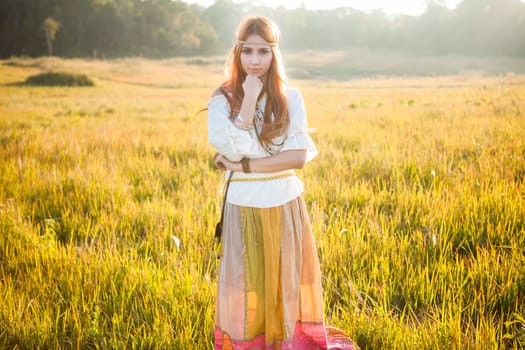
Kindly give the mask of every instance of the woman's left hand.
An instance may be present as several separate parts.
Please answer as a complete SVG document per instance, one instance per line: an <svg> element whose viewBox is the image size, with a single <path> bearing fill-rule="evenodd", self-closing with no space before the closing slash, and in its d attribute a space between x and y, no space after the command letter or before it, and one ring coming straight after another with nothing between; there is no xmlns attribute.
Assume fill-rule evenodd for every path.
<svg viewBox="0 0 525 350"><path fill-rule="evenodd" d="M234 162L230 160L222 154L217 154L214 158L215 163L218 169L223 170L230 170L235 172L239 172L242 171L242 166L240 162Z"/></svg>

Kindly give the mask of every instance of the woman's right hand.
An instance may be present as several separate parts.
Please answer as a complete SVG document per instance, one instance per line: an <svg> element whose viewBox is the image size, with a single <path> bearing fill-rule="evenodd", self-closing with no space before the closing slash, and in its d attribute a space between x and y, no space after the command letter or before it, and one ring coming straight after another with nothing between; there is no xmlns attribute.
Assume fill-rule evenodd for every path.
<svg viewBox="0 0 525 350"><path fill-rule="evenodd" d="M226 169L222 163L220 158L222 155L218 152L214 154L213 160L217 169L225 171Z"/></svg>
<svg viewBox="0 0 525 350"><path fill-rule="evenodd" d="M221 154L217 153L214 157L214 161L218 169L223 171L228 170L234 171L237 172L241 172L242 170L242 166L240 162L234 162L230 160L225 156Z"/></svg>
<svg viewBox="0 0 525 350"><path fill-rule="evenodd" d="M245 96L248 97L253 98L255 101L258 98L263 88L263 84L262 82L256 75L248 74L245 79L242 85Z"/></svg>

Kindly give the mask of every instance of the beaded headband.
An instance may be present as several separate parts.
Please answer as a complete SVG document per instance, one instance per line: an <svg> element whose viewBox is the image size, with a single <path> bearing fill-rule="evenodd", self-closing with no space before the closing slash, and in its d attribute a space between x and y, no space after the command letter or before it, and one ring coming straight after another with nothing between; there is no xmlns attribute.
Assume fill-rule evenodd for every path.
<svg viewBox="0 0 525 350"><path fill-rule="evenodd" d="M238 45L240 44L244 45L257 46L266 46L275 47L279 45L276 43L256 43L245 41L237 40L236 44Z"/></svg>

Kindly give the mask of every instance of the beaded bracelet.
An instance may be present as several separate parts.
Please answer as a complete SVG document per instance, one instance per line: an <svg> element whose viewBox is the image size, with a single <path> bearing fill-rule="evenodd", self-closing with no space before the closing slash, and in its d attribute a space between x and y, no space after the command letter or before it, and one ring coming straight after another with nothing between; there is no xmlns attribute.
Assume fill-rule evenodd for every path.
<svg viewBox="0 0 525 350"><path fill-rule="evenodd" d="M247 122L239 115L237 115L234 121L238 123L240 125L247 127L253 127L253 125L252 124Z"/></svg>
<svg viewBox="0 0 525 350"><path fill-rule="evenodd" d="M237 115L235 119L233 121L233 125L240 129L245 130L249 130L253 128L253 125L243 120L241 116L239 115Z"/></svg>

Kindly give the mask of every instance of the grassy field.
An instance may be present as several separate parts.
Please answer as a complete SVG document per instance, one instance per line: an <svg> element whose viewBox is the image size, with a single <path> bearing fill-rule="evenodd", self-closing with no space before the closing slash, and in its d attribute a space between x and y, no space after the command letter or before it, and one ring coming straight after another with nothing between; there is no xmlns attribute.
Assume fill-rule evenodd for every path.
<svg viewBox="0 0 525 350"><path fill-rule="evenodd" d="M512 72L523 75L525 71L525 63L523 57L495 56L444 54L414 52L392 49L375 49L352 47L335 50L322 50L292 51L284 53L289 73L292 77L305 78L344 80L367 77L408 76L438 76L464 74L475 74L500 75Z"/></svg>
<svg viewBox="0 0 525 350"><path fill-rule="evenodd" d="M0 60L0 327L0 349L211 349L218 248L212 236L219 213L221 174L211 166L212 148L207 145L206 114L195 115L222 79L220 64L203 64L199 59L90 61L45 59ZM291 81L303 91L320 156L300 172L321 258L327 323L347 331L363 349L519 349L525 345L525 76L511 75L492 77L462 75L450 77L358 80L346 82L303 80ZM96 81L96 87L28 87L20 84L30 75L52 69L88 74Z"/></svg>

